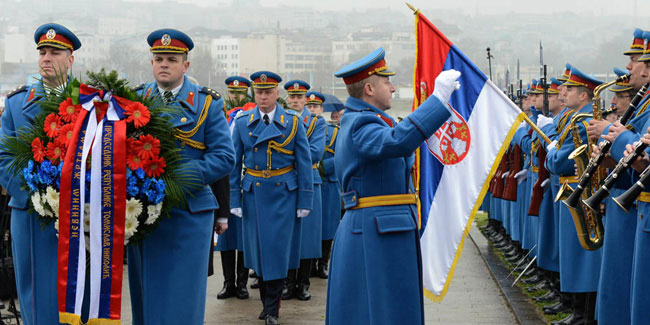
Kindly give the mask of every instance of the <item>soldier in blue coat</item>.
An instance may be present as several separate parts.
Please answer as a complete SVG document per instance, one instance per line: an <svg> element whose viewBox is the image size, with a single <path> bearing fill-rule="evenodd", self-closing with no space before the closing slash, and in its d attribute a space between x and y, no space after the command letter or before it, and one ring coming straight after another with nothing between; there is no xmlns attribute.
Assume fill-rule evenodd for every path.
<svg viewBox="0 0 650 325"><path fill-rule="evenodd" d="M10 173L7 167L10 161L3 158L0 162L0 183L11 197L9 205L12 209L11 216L11 231L13 260L21 315L24 324L58 324L59 316L57 305L57 249L58 241L53 223L43 229L36 215L28 212L29 194L22 189L23 182L21 178ZM81 47L81 41L66 27L56 24L46 24L39 27L34 34L34 39L37 46L39 72L42 79L31 85L19 87L7 95L0 131L0 137L15 137L20 129L31 126L35 117L42 112L39 103L50 89L61 86L61 76L66 76L74 61L73 52ZM9 153L0 151L0 157L4 158Z"/></svg>
<svg viewBox="0 0 650 325"><path fill-rule="evenodd" d="M236 296L239 299L245 299L250 296L247 289L248 275L248 270L244 264L241 218L228 218L228 230L218 237L216 250L220 251L222 268L224 279L224 286L217 296L218 299L225 299ZM246 78L239 76L231 76L224 80L228 91L228 98L224 100L225 108L227 112L234 108L233 105L237 105L247 98L247 90L250 85L250 81ZM225 186L229 197L229 182ZM222 187L216 188L213 185L213 190L222 191ZM229 215L229 205L227 209ZM218 181L219 185L222 181Z"/></svg>
<svg viewBox="0 0 650 325"><path fill-rule="evenodd" d="M323 206L322 222L322 253L321 258L317 261L315 269L315 275L323 279L328 278L327 270L331 249L332 241L335 235L341 216L340 186L335 171L334 157L336 148L336 140L338 136L339 126L333 121L327 123L325 142L325 151L319 166L319 170L323 181L321 190ZM321 115L324 107L315 97L314 103L310 103L311 99L308 100L307 108L311 112L315 114Z"/></svg>
<svg viewBox="0 0 650 325"><path fill-rule="evenodd" d="M586 322L593 321L597 287L600 273L601 250L587 251L579 243L575 226L570 212L566 206L561 205L559 219L560 271L561 291L569 293L572 298L573 313L567 317L567 321L575 321L582 319ZM548 169L552 172L559 175L561 184L568 183L571 187L575 187L578 180L575 174L574 161L567 158L575 149L574 141L584 144L588 143L586 128L591 117L575 118L580 114L592 114L593 110L592 105L593 89L603 82L585 74L573 66L570 77L564 84L566 88L566 106L576 113L567 124L561 134L560 138L549 145L546 161ZM574 139L572 131L577 131L579 137Z"/></svg>
<svg viewBox="0 0 650 325"><path fill-rule="evenodd" d="M460 72L452 70L442 72L435 81L435 92L422 105L398 124L385 111L391 107L391 96L395 89L389 79L394 73L385 65L384 49L380 48L340 70L334 75L343 79L349 94L337 142L336 171L342 186L342 199L346 212L339 226L334 243L328 288L326 324L424 324L423 295L415 194L410 191L410 170L412 166L414 150L435 132L451 115L445 105L455 89Z"/></svg>
<svg viewBox="0 0 650 325"><path fill-rule="evenodd" d="M140 243L127 247L131 305L134 324L204 324L208 256L205 252L206 243L212 239L214 210L219 208L209 185L227 175L233 168L234 154L227 123L224 116L222 99L213 90L191 83L185 74L189 67L188 54L194 44L187 34L171 29L161 29L151 33L147 39L153 53L152 66L155 81L144 86L140 91L146 96L160 96L168 106L178 107L178 115L169 116L173 126L182 133L177 136L183 164L195 183L193 189L184 189L187 193L187 205L186 209L176 208L171 211L171 218L160 221L160 225ZM227 229L228 221L223 217L217 220L217 232L222 233Z"/></svg>
<svg viewBox="0 0 650 325"><path fill-rule="evenodd" d="M258 318L265 319L266 324L278 324L278 319L283 283L289 269L298 267L300 256L300 243L302 218L309 216L313 201L313 187L312 164L308 140L300 116L290 111L285 111L277 102L279 94L278 85L282 78L273 72L260 71L251 75L257 106L253 109L239 114L234 122L233 139L235 151L235 167L231 173L231 213L243 219L244 260L246 265L257 273L260 283L260 294L264 308ZM242 166L245 171L242 179Z"/></svg>
<svg viewBox="0 0 650 325"><path fill-rule="evenodd" d="M294 295L298 300L306 301L312 297L309 291L310 283L309 278L313 259L321 258L322 216L321 178L317 168L325 149L325 134L326 122L321 116L312 114L304 108L308 100L306 93L311 88L309 84L301 80L292 80L285 83L284 87L288 94L287 103L290 109L298 113L303 124L309 142L312 165L314 199L312 211L307 219L303 220L300 253L300 265L294 278L294 272L289 272L283 293L282 299L291 299Z"/></svg>

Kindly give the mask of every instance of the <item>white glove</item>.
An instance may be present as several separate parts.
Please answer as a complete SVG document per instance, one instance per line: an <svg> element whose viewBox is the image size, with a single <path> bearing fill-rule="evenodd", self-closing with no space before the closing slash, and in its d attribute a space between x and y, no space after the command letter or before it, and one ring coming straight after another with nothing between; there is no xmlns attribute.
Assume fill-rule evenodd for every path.
<svg viewBox="0 0 650 325"><path fill-rule="evenodd" d="M242 208L231 208L230 211L231 214L236 216L240 218L242 217Z"/></svg>
<svg viewBox="0 0 650 325"><path fill-rule="evenodd" d="M550 183L550 179L548 178L546 179L542 182L541 186L543 190L546 190Z"/></svg>
<svg viewBox="0 0 650 325"><path fill-rule="evenodd" d="M441 72L435 80L435 86L433 94L435 96L447 107L448 102L452 93L456 90L460 88L460 83L456 80L460 77L461 73L453 69L449 69Z"/></svg>
<svg viewBox="0 0 650 325"><path fill-rule="evenodd" d="M547 152L551 150L553 148L555 148L558 142L557 140L553 140L546 148L547 148Z"/></svg>
<svg viewBox="0 0 650 325"><path fill-rule="evenodd" d="M522 121L518 128L518 129L525 128L527 126L527 122L523 121Z"/></svg>
<svg viewBox="0 0 650 325"><path fill-rule="evenodd" d="M526 178L528 173L528 170L526 169L522 169L521 171L515 174L515 177L517 180L518 185L522 183Z"/></svg>
<svg viewBox="0 0 650 325"><path fill-rule="evenodd" d="M502 174L502 178L505 179L510 173L510 171L508 171Z"/></svg>
<svg viewBox="0 0 650 325"><path fill-rule="evenodd" d="M309 209L297 209L297 217L299 218L303 218L309 215L310 211Z"/></svg>
<svg viewBox="0 0 650 325"><path fill-rule="evenodd" d="M553 123L553 119L540 114L538 117L537 122L537 126L540 128Z"/></svg>

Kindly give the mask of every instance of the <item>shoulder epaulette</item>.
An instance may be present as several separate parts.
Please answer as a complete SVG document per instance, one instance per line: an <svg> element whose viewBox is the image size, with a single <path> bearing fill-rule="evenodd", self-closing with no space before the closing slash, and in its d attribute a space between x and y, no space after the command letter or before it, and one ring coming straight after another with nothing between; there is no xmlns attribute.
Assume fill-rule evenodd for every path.
<svg viewBox="0 0 650 325"><path fill-rule="evenodd" d="M138 92L144 88L145 84L146 83L142 83L138 85L133 88L134 91Z"/></svg>
<svg viewBox="0 0 650 325"><path fill-rule="evenodd" d="M298 112L295 111L290 109L286 109L288 110L285 110L285 112L291 115L299 117L301 116L299 115Z"/></svg>
<svg viewBox="0 0 650 325"><path fill-rule="evenodd" d="M251 112L249 109L249 111L245 111L241 110L236 114L235 119L238 119L244 116L248 116Z"/></svg>
<svg viewBox="0 0 650 325"><path fill-rule="evenodd" d="M8 93L6 97L7 99L19 93L27 91L27 86L25 85L23 85L19 87Z"/></svg>
<svg viewBox="0 0 650 325"><path fill-rule="evenodd" d="M207 94L213 97L213 100L217 100L221 98L221 95L216 91L210 88L206 87L202 87L200 91L202 93Z"/></svg>

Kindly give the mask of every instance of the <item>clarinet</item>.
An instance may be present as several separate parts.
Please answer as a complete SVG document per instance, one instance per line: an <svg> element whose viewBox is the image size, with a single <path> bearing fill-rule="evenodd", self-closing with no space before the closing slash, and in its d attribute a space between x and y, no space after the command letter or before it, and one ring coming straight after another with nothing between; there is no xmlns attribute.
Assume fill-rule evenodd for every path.
<svg viewBox="0 0 650 325"><path fill-rule="evenodd" d="M582 175L580 176L578 184L575 190L564 202L570 207L577 207L579 201L583 191L588 185L591 180L593 175L604 159L605 155L609 153L612 144L609 140L604 140L599 143L600 152L596 157L591 158ZM620 123L624 125L628 123L635 111L639 103L644 96L650 84L646 84L638 91L631 101L628 107L621 118Z"/></svg>

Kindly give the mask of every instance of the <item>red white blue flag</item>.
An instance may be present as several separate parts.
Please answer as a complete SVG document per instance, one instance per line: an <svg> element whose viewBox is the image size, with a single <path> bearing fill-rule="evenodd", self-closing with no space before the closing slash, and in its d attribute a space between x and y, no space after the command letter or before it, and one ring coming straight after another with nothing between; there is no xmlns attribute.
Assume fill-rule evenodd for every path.
<svg viewBox="0 0 650 325"><path fill-rule="evenodd" d="M416 164L415 182L419 195L420 228L423 270L423 283L425 295L433 301L441 301L447 291L462 249L464 241L468 234L474 217L487 191L490 177L496 169L502 156L524 115L514 103L495 85L449 40L420 12L416 10L416 62L414 74L414 109L433 93L436 78L442 70L454 69L462 72L459 81L462 87L452 94L449 104L455 113L438 131L420 147Z"/></svg>

